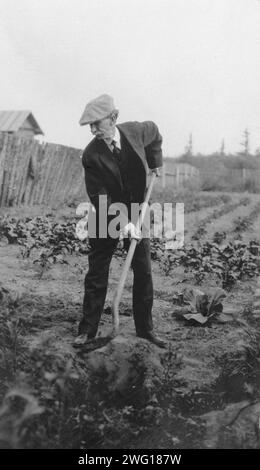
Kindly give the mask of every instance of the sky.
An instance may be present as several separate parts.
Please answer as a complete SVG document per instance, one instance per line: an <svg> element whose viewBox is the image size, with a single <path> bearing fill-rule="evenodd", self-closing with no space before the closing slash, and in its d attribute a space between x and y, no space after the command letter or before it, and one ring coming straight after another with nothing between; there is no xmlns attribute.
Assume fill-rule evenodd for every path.
<svg viewBox="0 0 260 470"><path fill-rule="evenodd" d="M45 140L83 149L92 138L88 126L79 127L79 120L87 102L100 94L107 93L113 96L120 113L118 122L152 120L158 125L163 138L163 151L165 156L177 156L183 153L191 132L193 137L193 148L195 153L211 153L219 150L224 138L226 152L240 152L245 128L250 131L250 148L253 153L260 145L260 0L0 0L0 109L26 109L31 110L45 134Z"/></svg>

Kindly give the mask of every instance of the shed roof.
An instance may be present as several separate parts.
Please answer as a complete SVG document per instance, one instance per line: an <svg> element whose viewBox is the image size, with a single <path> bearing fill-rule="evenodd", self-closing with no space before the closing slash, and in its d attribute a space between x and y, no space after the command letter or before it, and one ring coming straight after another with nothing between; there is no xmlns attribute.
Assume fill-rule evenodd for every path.
<svg viewBox="0 0 260 470"><path fill-rule="evenodd" d="M22 126L27 119L30 121L34 129L35 135L40 135L38 134L44 135L43 132L38 124L31 111L24 110L16 111L11 111L0 111L0 131L9 132L17 132Z"/></svg>

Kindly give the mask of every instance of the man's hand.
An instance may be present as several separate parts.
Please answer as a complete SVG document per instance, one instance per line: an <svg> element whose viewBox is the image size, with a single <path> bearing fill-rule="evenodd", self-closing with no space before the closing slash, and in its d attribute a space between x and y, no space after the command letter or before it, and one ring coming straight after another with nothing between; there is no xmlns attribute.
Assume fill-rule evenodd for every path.
<svg viewBox="0 0 260 470"><path fill-rule="evenodd" d="M154 168L152 169L151 170L151 174L155 173L158 178L160 175L160 173L159 168Z"/></svg>
<svg viewBox="0 0 260 470"><path fill-rule="evenodd" d="M122 233L124 238L128 237L128 238L132 239L136 239L138 241L142 240L141 239L141 231L137 229L135 225L134 224L130 222L123 228Z"/></svg>

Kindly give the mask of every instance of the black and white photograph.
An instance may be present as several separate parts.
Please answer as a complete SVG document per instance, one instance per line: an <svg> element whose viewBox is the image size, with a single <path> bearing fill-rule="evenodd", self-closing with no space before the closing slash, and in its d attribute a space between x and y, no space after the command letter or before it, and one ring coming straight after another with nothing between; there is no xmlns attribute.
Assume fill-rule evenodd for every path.
<svg viewBox="0 0 260 470"><path fill-rule="evenodd" d="M40 459L59 449L59 464L96 465L107 468L122 465L163 465L202 464L204 455L211 462L232 448L240 459L246 451L260 448L260 0L0 0L0 431L0 448L15 456L17 449L24 450L23 459L41 450Z"/></svg>

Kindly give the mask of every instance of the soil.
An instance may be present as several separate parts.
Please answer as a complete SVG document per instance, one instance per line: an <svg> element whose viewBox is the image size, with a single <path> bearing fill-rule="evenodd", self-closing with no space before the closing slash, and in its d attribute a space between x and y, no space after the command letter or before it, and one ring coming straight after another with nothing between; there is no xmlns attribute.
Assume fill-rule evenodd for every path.
<svg viewBox="0 0 260 470"><path fill-rule="evenodd" d="M56 264L48 268L40 279L40 267L32 262L38 250L27 260L22 258L19 245L10 245L3 241L0 247L1 270L0 275L0 285L8 291L8 295L15 297L16 307L13 315L19 319L17 364L15 372L1 388L2 397L13 385L27 380L31 388L35 377L35 387L32 393L41 402L43 398L36 383L40 376L39 368L44 363L45 376L53 372L53 363L70 365L77 378L72 379L74 391L79 389L79 400L87 409L89 431L83 431L71 441L64 435L51 444L51 430L47 430L43 446L103 448L256 448L260 446L259 437L260 407L258 400L260 390L259 345L259 320L255 320L253 301L257 284L257 278L241 281L227 294L223 309L232 313L232 321L224 323L214 321L208 326L197 326L184 321L177 314L176 294L186 287L196 287L194 278L181 267L176 268L173 275L165 276L157 262L153 260L154 298L153 318L155 332L167 341L167 349L161 349L145 340L136 337L131 309L132 271L128 276L120 307L120 323L119 334L100 348L87 352L74 350L73 344L81 314L84 277L88 267L87 256L66 255L67 264ZM111 263L108 294L99 330L99 338L107 337L112 330L112 319L109 307L122 270L123 258L115 257ZM216 207L212 207L190 214L187 226L209 215ZM216 280L208 277L199 288L206 293L216 288ZM23 446L30 447L40 447L39 439L31 437L30 428ZM258 238L259 216L248 233L242 235L251 239ZM73 209L63 208L57 212L57 218L63 220L72 217ZM250 209L258 202L260 198L251 198ZM226 215L227 229L230 230L230 215ZM31 209L23 209L23 214L32 214ZM225 219L221 223L221 228L225 230ZM232 423L239 410L246 406L236 418ZM234 201L243 196L234 195ZM12 209L12 213L17 215L19 211ZM37 207L32 210L37 214Z"/></svg>

